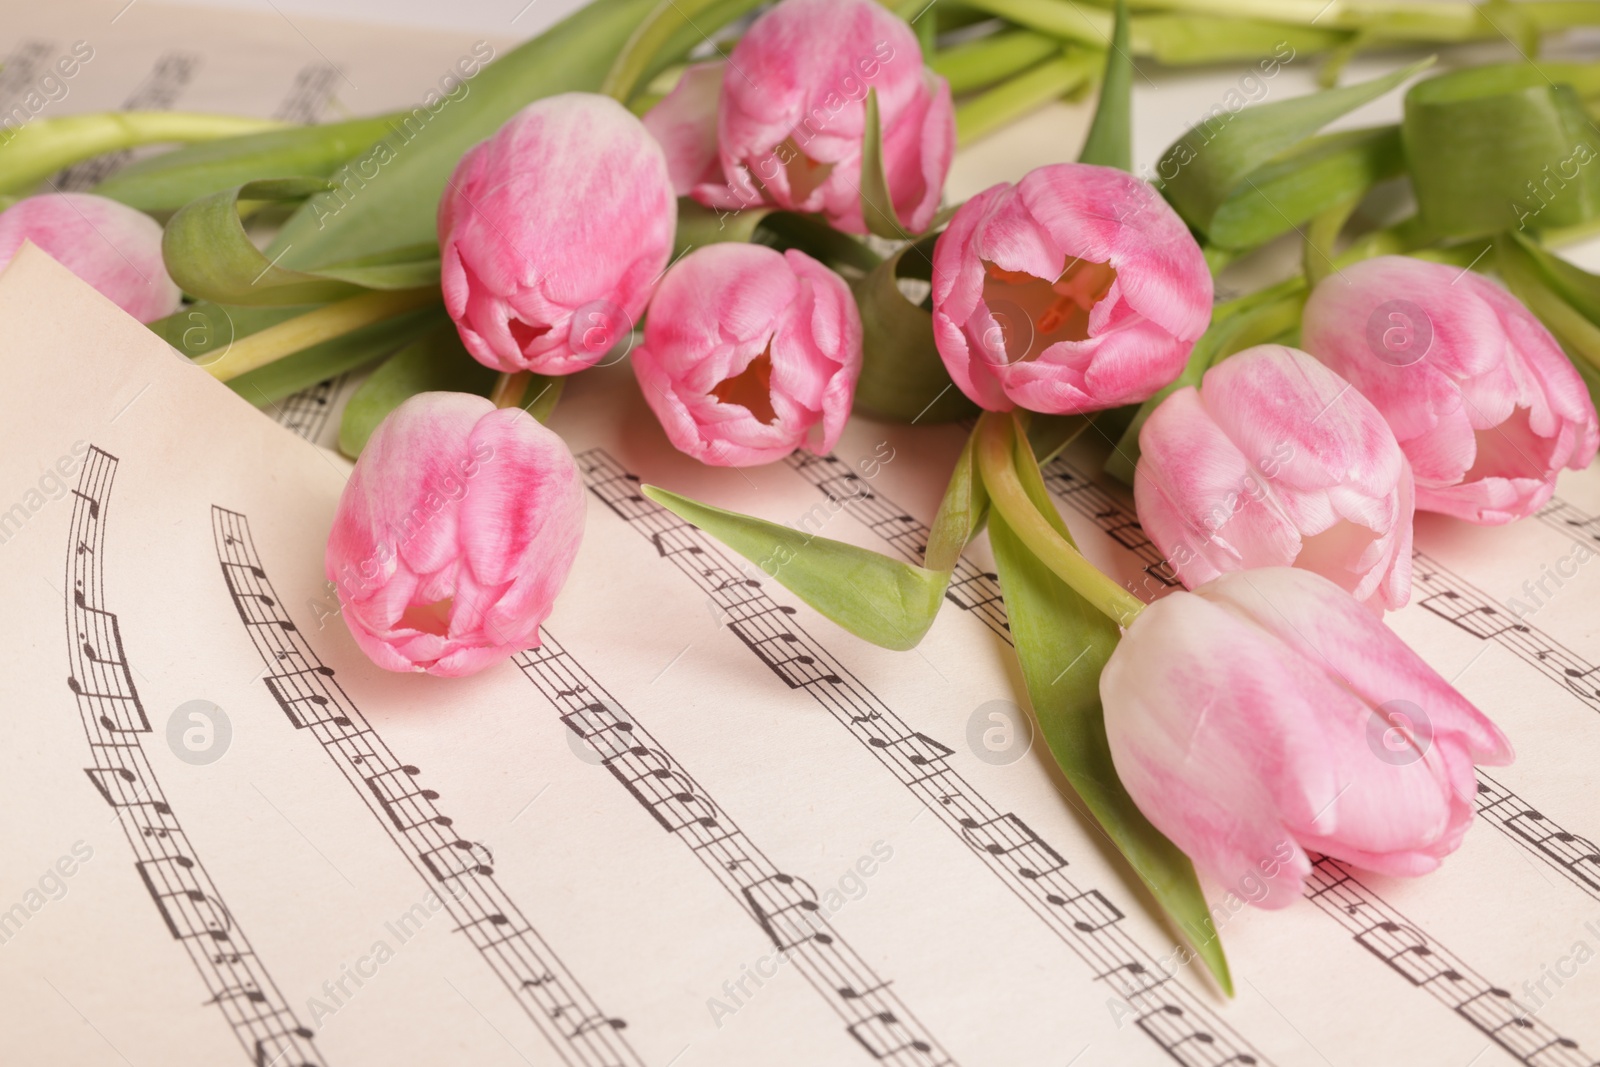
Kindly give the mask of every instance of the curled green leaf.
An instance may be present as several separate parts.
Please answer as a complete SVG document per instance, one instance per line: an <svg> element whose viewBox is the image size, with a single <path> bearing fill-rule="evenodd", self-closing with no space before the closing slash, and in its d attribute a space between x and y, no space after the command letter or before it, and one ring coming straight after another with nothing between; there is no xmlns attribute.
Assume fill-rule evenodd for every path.
<svg viewBox="0 0 1600 1067"><path fill-rule="evenodd" d="M1423 226L1435 237L1473 237L1508 229L1541 230L1578 225L1600 213L1600 167L1592 164L1600 154L1600 139L1572 85L1549 80L1554 66L1509 64L1453 71L1418 83L1406 95L1403 128L1406 153Z"/></svg>
<svg viewBox="0 0 1600 1067"><path fill-rule="evenodd" d="M307 273L283 267L260 252L247 234L238 210L240 201L293 202L330 188L330 183L320 178L291 178L255 181L207 196L183 208L170 221L163 235L163 256L169 272L181 288L197 298L225 305L290 305L339 300L369 289L409 289L438 283L438 259L435 247L403 248Z"/></svg>

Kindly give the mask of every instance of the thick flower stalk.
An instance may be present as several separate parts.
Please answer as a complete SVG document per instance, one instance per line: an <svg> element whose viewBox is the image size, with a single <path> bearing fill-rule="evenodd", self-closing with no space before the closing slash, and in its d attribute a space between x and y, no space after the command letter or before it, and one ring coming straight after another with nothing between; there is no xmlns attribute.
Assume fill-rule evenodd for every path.
<svg viewBox="0 0 1600 1067"><path fill-rule="evenodd" d="M726 61L691 67L672 92L644 120L665 146L676 191L715 209L735 210L766 205L825 216L834 227L851 233L867 233L862 206L862 164L868 92L877 93L884 167L891 204L875 205L912 233L927 229L937 209L956 140L949 84L926 68L916 37L904 21L873 0L784 0L754 22Z"/></svg>
<svg viewBox="0 0 1600 1067"><path fill-rule="evenodd" d="M1146 816L1216 882L1263 907L1280 908L1299 900L1315 852L1387 875L1416 876L1433 870L1460 844L1473 816L1477 785L1473 764L1509 764L1512 748L1501 732L1370 612L1328 580L1300 568L1266 568L1234 573L1157 601L1138 615L1109 659L1100 680L1108 740L1118 776Z"/></svg>
<svg viewBox="0 0 1600 1067"><path fill-rule="evenodd" d="M571 568L581 538L585 515L581 482L574 459L560 438L519 408L497 409L486 399L461 392L420 393L399 406L372 434L341 496L325 555L326 576L336 586L347 625L359 646L382 668L454 677L473 673L539 643L539 630Z"/></svg>
<svg viewBox="0 0 1600 1067"><path fill-rule="evenodd" d="M1066 163L1036 168L1015 185L1000 183L963 204L937 243L933 266L933 322L937 348L953 380L970 399L989 410L1025 409L1054 414L1082 413L1145 400L1180 374L1192 346L1209 324L1214 285L1201 251L1182 221L1148 183L1109 167Z"/></svg>
<svg viewBox="0 0 1600 1067"><path fill-rule="evenodd" d="M1550 499L1561 468L1582 469L1595 457L1600 424L1581 378L1546 328L1515 298L1485 278L1456 267L1399 256L1386 256L1355 263L1317 285L1304 310L1302 345L1367 396L1388 421L1415 472L1417 507L1478 523L1499 524L1534 513Z"/></svg>
<svg viewBox="0 0 1600 1067"><path fill-rule="evenodd" d="M91 194L61 193L27 197L0 213L0 269L7 265L25 240L30 241L139 321L150 322L176 312L183 296L167 271L162 258L162 228L154 219L121 203Z"/></svg>
<svg viewBox="0 0 1600 1067"><path fill-rule="evenodd" d="M527 370L546 375L566 375L593 365L634 328L671 253L676 223L676 206L662 150L638 120L610 98L588 93L567 93L540 100L517 113L492 137L463 155L439 203L438 223L443 299L468 351L483 364L505 372Z"/></svg>
<svg viewBox="0 0 1600 1067"><path fill-rule="evenodd" d="M862 361L862 326L848 285L835 273L797 249L781 253L759 245L728 243L707 246L688 255L669 271L652 302L642 341L631 361L645 397L675 447L712 466L747 466L777 461L804 444L820 454L832 449L846 422Z"/></svg>
<svg viewBox="0 0 1600 1067"><path fill-rule="evenodd" d="M1134 491L1140 523L1190 589L1228 572L1254 567L1296 565L1316 571L1379 610L1402 607L1409 595L1414 497L1411 469L1382 415L1360 393L1308 354L1276 344L1242 351L1207 371L1199 389L1188 387L1174 392L1159 405L1142 428Z"/></svg>

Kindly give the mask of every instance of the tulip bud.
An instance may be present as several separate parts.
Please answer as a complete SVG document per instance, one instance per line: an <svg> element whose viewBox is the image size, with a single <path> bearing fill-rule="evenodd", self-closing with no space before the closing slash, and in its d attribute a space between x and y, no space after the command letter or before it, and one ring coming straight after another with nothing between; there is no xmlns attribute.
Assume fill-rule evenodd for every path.
<svg viewBox="0 0 1600 1067"><path fill-rule="evenodd" d="M440 201L438 221L443 299L468 351L483 364L505 372L527 370L546 375L568 375L594 364L631 331L671 253L676 223L676 205L661 148L638 120L610 97L569 92L540 100L517 112L494 136L463 155Z"/></svg>
<svg viewBox="0 0 1600 1067"><path fill-rule="evenodd" d="M29 197L0 212L0 270L7 266L24 241L30 241L140 322L150 322L176 312L183 296L168 274L162 258L162 227L154 219L122 203L91 194L57 193Z"/></svg>
<svg viewBox="0 0 1600 1067"><path fill-rule="evenodd" d="M1114 168L1068 163L1035 168L1014 185L1001 182L963 204L936 245L933 266L933 321L937 348L954 382L971 400L990 410L1024 409L1057 414L1088 412L1144 400L1181 373L1191 348L1209 324L1213 291L1211 276L1199 247L1179 217L1147 183Z"/></svg>
<svg viewBox="0 0 1600 1067"><path fill-rule="evenodd" d="M1377 618L1327 579L1300 568L1266 568L1225 575L1205 585L1158 600L1137 616L1106 663L1100 682L1109 745L1118 776L1142 811L1217 884L1262 907L1282 908L1300 899L1313 851L1383 874L1412 877L1432 870L1459 845L1474 815L1477 783L1473 763L1509 764L1513 750L1503 734Z"/></svg>
<svg viewBox="0 0 1600 1067"><path fill-rule="evenodd" d="M463 393L433 392L415 395L393 411L370 437L341 496L325 555L326 577L336 585L346 623L361 649L383 669L451 676L471 674L539 642L539 630L571 568L581 538L585 514L581 483L574 459L560 438L519 408L497 409L484 398Z"/></svg>
<svg viewBox="0 0 1600 1067"><path fill-rule="evenodd" d="M1409 466L1383 417L1360 393L1306 353L1278 345L1263 345L1235 355L1206 371L1201 387L1177 390L1161 403L1142 427L1134 490L1141 525L1190 589L1233 570L1290 564L1312 569L1376 608L1398 609L1409 597L1414 487Z"/></svg>
<svg viewBox="0 0 1600 1067"><path fill-rule="evenodd" d="M804 443L819 455L833 448L848 416L862 360L862 326L848 285L832 271L800 251L778 252L758 244L726 243L706 246L683 258L668 272L652 302L642 342L631 359L644 394L673 444L686 454L717 466L747 466L777 461Z"/></svg>
<svg viewBox="0 0 1600 1067"><path fill-rule="evenodd" d="M1534 513L1551 498L1560 468L1584 469L1596 454L1600 425L1582 380L1550 333L1515 297L1479 275L1453 267L1405 257L1385 256L1359 262L1322 281L1310 297L1303 315L1302 345L1365 394L1388 421L1415 472L1417 507L1484 524L1500 524Z"/></svg>
<svg viewBox="0 0 1600 1067"><path fill-rule="evenodd" d="M753 23L726 63L695 66L644 120L666 147L677 191L711 207L734 210L766 204L801 212L823 214L834 227L853 233L867 233L861 206L861 168L868 92L877 91L885 176L895 216L912 233L926 229L935 214L955 145L954 113L947 81L925 68L917 38L905 22L873 0L783 0Z"/></svg>

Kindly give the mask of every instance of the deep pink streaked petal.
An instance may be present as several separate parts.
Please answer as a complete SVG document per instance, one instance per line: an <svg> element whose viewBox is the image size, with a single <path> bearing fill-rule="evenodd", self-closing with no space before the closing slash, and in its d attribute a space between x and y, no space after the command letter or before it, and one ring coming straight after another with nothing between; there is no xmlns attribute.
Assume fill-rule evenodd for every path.
<svg viewBox="0 0 1600 1067"><path fill-rule="evenodd" d="M474 672L538 642L538 631L570 569L582 532L584 513L581 484L574 460L558 437L519 409L496 410L488 400L467 393L416 394L391 413L372 435L340 499L325 557L325 573L337 586L348 628L369 657L387 670L426 671L446 677Z"/></svg>
<svg viewBox="0 0 1600 1067"><path fill-rule="evenodd" d="M1366 260L1340 271L1337 284L1320 283L1306 305L1301 335L1307 349L1366 393L1393 428L1416 473L1416 506L1482 524L1503 523L1530 514L1550 498L1556 474L1563 467L1583 468L1594 458L1600 423L1579 376L1548 331L1517 299L1486 278L1455 267L1396 256ZM1406 343L1413 336L1429 340L1395 354L1385 337Z"/></svg>
<svg viewBox="0 0 1600 1067"><path fill-rule="evenodd" d="M669 271L652 303L643 342L631 358L642 392L675 448L710 465L745 466L777 461L805 444L832 448L847 418L861 364L862 331L855 300L842 278L804 253L735 242L706 246L685 256ZM722 389L730 379L741 383L738 389ZM759 386L763 367L767 369L765 392Z"/></svg>
<svg viewBox="0 0 1600 1067"><path fill-rule="evenodd" d="M738 182L745 171L762 187L764 199L787 209L824 214L832 225L848 232L865 233L861 210L861 150L865 129L865 100L869 91L876 91L892 205L915 219L933 216L947 171L953 142L953 116L948 95L926 74L917 38L905 22L872 0L783 0L757 19L732 51L718 118L718 144L722 171ZM795 153L829 169L804 189L790 178ZM729 207L748 198L706 183L696 188L696 198L712 206Z"/></svg>
<svg viewBox="0 0 1600 1067"><path fill-rule="evenodd" d="M618 342L641 316L655 281L670 256L676 221L676 204L665 154L643 124L613 100L595 94L566 93L536 101L512 117L495 136L466 154L448 184L439 212L443 291L466 347L479 360L501 371L530 370L545 374L570 374L598 362L606 350L585 345L597 317L609 323L610 340Z"/></svg>
<svg viewBox="0 0 1600 1067"><path fill-rule="evenodd" d="M1087 412L1144 400L1180 373L1194 342L1209 322L1213 283L1197 244L1173 211L1147 184L1115 169L1076 164L1056 164L1034 169L1015 186L998 185L959 208L935 252L933 300L936 340L950 376L974 402L996 411L1014 406L1058 415ZM1051 283L1079 262L1108 265L1116 273L1109 290L1088 309L1085 337L1057 339L1037 353L1015 352L1012 337L1031 337L1038 324L1021 306L1005 307L1005 288L990 290L988 268Z"/></svg>

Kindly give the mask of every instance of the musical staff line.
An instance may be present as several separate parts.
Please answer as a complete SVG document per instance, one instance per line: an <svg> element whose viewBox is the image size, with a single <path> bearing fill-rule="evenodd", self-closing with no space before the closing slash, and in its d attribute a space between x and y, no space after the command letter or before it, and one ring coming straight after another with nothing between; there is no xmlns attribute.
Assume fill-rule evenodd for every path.
<svg viewBox="0 0 1600 1067"><path fill-rule="evenodd" d="M603 1013L495 879L492 854L481 844L464 838L437 806L438 793L419 784L420 769L400 761L363 716L286 612L259 559L245 515L214 506L212 510L214 538L225 586L245 628L268 670L263 682L293 727L311 733L414 869L433 888L448 914L528 1015L564 1063L584 1067L619 1067L641 1063L622 1034L626 1021Z"/></svg>
<svg viewBox="0 0 1600 1067"><path fill-rule="evenodd" d="M947 762L953 750L911 727L816 642L794 619L795 609L773 602L758 580L746 578L705 534L642 497L637 479L600 448L577 456L590 491L650 542L723 611L729 631L791 688L804 690L877 759L1089 967L1090 973L1137 1012L1139 1030L1178 1063L1198 1067L1267 1062L1122 927L1123 912L1098 890L1080 888L1065 874L1066 860L1013 813L999 811Z"/></svg>
<svg viewBox="0 0 1600 1067"><path fill-rule="evenodd" d="M311 1030L302 1025L237 924L164 795L143 748L142 735L152 731L124 651L117 616L105 608L103 551L112 484L119 460L97 447L90 448L75 491L66 558L65 622L68 636L69 688L74 694L94 765L84 769L92 786L113 810L135 858L135 870L172 939L181 942L209 995L204 1003L218 1008L253 1064L311 1067L324 1063Z"/></svg>
<svg viewBox="0 0 1600 1067"><path fill-rule="evenodd" d="M1477 799L1478 813L1514 841L1588 893L1600 900L1600 848L1563 830L1480 769ZM1112 496L1059 457L1044 469L1046 486L1145 562L1144 572L1156 577L1172 570L1143 532L1134 515ZM1307 897L1343 924L1355 913L1384 916L1378 922L1400 921L1398 913L1334 859L1319 858L1319 870L1338 868L1341 902L1336 909L1316 886L1308 886ZM1473 996L1483 997L1492 987L1411 924L1405 924L1420 939L1418 953L1453 959L1456 973L1473 976L1451 981L1449 988L1457 993L1470 988ZM812 484L828 494L827 480L806 472L818 468L849 471L845 463L830 455L788 461ZM926 525L906 526L907 538L891 544L909 560L920 563L927 536ZM1488 1017L1460 1011L1462 1017L1515 1055L1529 1050L1525 1043L1506 1044L1501 1036L1479 1025ZM899 511L879 494L872 494L877 503L867 516ZM1576 1049L1576 1045L1552 1032L1547 1035L1558 1049ZM1442 1000L1453 1009L1459 1009L1460 997ZM1540 1065L1583 1061L1538 1059ZM1008 627L995 631L1011 642ZM1004 601L998 605L998 615L1004 619ZM853 514L854 502L843 504ZM991 626L992 611L983 620ZM1519 1035L1525 1029L1516 1022Z"/></svg>
<svg viewBox="0 0 1600 1067"><path fill-rule="evenodd" d="M1600 551L1600 516L1590 515L1579 508L1554 496L1551 501L1536 514L1538 518L1567 537L1594 551Z"/></svg>
<svg viewBox="0 0 1600 1067"><path fill-rule="evenodd" d="M544 629L541 646L514 657L526 676L557 710L564 725L596 752L602 765L666 832L679 839L793 964L844 1025L850 1038L878 1061L908 1067L929 1067L954 1063L892 990L831 926L808 883L779 869L746 835L660 743Z"/></svg>
<svg viewBox="0 0 1600 1067"><path fill-rule="evenodd" d="M332 411L333 402L349 375L339 375L319 382L288 397L273 412L275 421L314 444L320 439Z"/></svg>

